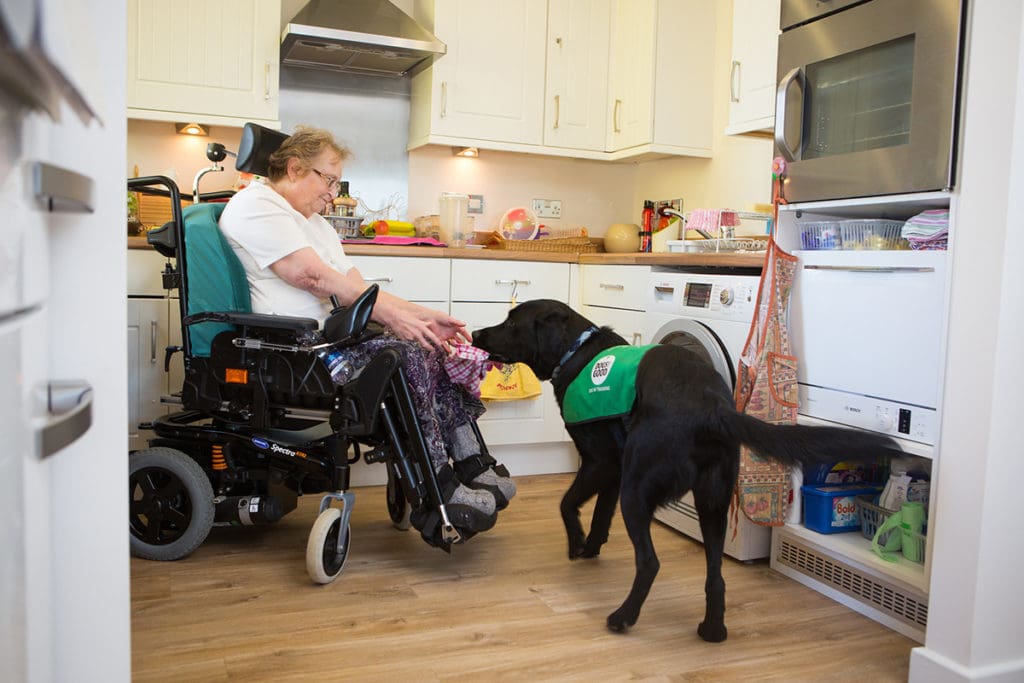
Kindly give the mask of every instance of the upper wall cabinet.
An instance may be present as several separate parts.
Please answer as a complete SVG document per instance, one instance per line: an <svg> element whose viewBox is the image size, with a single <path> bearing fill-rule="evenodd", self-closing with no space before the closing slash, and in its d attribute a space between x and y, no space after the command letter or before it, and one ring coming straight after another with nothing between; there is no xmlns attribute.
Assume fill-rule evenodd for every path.
<svg viewBox="0 0 1024 683"><path fill-rule="evenodd" d="M769 133L774 126L777 57L780 17L780 0L733 0L732 60L730 74L729 124L725 134Z"/></svg>
<svg viewBox="0 0 1024 683"><path fill-rule="evenodd" d="M429 143L452 144L485 141L538 145L542 142L541 126L543 118L544 52L547 0L435 0L434 34L447 45L447 53L430 68L414 77L411 86L412 109L410 124L410 148Z"/></svg>
<svg viewBox="0 0 1024 683"><path fill-rule="evenodd" d="M447 45L448 53L412 79L409 149L428 144L471 145L490 149L604 160L639 160L670 155L711 156L714 31L714 3L701 0L507 0L485 3L468 0L421 0L416 6L427 9L418 17L428 23L432 8L434 33Z"/></svg>
<svg viewBox="0 0 1024 683"><path fill-rule="evenodd" d="M218 125L239 126L250 120L278 129L278 104L280 0L181 0L171 3L154 0L128 0L127 97L128 117L164 121L192 121Z"/></svg>
<svg viewBox="0 0 1024 683"><path fill-rule="evenodd" d="M715 4L704 0L613 0L610 65L608 150L620 156L659 155L711 156L713 107L712 97L715 43Z"/></svg>
<svg viewBox="0 0 1024 683"><path fill-rule="evenodd" d="M546 80L545 85L545 108L543 142L549 146L601 152L606 149L606 135L610 25L610 0L548 0Z"/></svg>

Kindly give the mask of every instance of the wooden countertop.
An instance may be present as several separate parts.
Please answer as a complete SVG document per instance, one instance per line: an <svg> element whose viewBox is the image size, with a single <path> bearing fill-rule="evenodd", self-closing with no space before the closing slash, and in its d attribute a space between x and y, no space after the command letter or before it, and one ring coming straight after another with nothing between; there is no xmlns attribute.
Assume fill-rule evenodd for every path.
<svg viewBox="0 0 1024 683"><path fill-rule="evenodd" d="M764 252L694 253L582 253L527 251L500 249L456 248L420 246L395 246L364 244L347 244L343 246L348 255L505 260L511 260L589 264L741 268L761 268L764 261ZM146 249L151 248L143 237L127 237L128 249Z"/></svg>

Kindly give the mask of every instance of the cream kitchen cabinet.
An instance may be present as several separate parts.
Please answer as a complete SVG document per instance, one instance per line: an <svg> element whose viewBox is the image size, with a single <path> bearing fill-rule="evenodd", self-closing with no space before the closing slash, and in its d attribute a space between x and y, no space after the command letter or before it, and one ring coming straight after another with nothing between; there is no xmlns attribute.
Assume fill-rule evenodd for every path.
<svg viewBox="0 0 1024 683"><path fill-rule="evenodd" d="M546 298L569 302L570 264L515 261L467 260L452 260L452 315L465 321L470 330L497 324L504 320L514 299L518 302ZM542 396L537 398L503 402L487 402L487 411L478 423L487 445L496 446L529 443L549 443L569 441L550 382L542 382Z"/></svg>
<svg viewBox="0 0 1024 683"><path fill-rule="evenodd" d="M427 144L473 145L487 146L487 142L540 145L542 134L547 0L434 0L434 34L447 46L446 54L412 79L409 148Z"/></svg>
<svg viewBox="0 0 1024 683"><path fill-rule="evenodd" d="M233 0L229 2L210 2L206 0L183 0L173 3L150 0L128 0L127 102L128 118L238 126L250 120L275 128L281 127L278 118L280 0Z"/></svg>
<svg viewBox="0 0 1024 683"><path fill-rule="evenodd" d="M450 295L451 263L447 259L395 257L383 256L350 256L353 264L368 283L379 285L381 291L440 310L448 311Z"/></svg>
<svg viewBox="0 0 1024 683"><path fill-rule="evenodd" d="M490 4L461 0L435 0L433 22L434 33L449 46L447 54L412 79L409 150L428 144L477 146L489 149L611 161L648 159L674 155L711 156L714 35L714 4L701 0L553 0L508 0ZM430 25L429 0L420 0L417 16Z"/></svg>
<svg viewBox="0 0 1024 683"><path fill-rule="evenodd" d="M650 266L582 264L580 268L581 287L580 302L580 313L597 325L611 327L631 345L640 345L651 343L644 336L645 301L650 271Z"/></svg>
<svg viewBox="0 0 1024 683"><path fill-rule="evenodd" d="M711 157L713 103L712 99L715 22L715 4L702 0L612 0L607 137L606 148L616 159L644 154L671 154L704 157Z"/></svg>
<svg viewBox="0 0 1024 683"><path fill-rule="evenodd" d="M781 0L733 0L732 55L730 82L729 123L725 134L768 133L774 126L776 72Z"/></svg>
<svg viewBox="0 0 1024 683"><path fill-rule="evenodd" d="M608 91L608 65L610 30L610 0L549 0L548 9L545 109L543 141L546 146L597 151L605 151Z"/></svg>
<svg viewBox="0 0 1024 683"><path fill-rule="evenodd" d="M140 423L149 421L168 412L168 408L160 403L161 396L180 390L184 374L182 356L176 353L171 359L170 372L165 371L165 351L167 347L180 345L181 339L179 301L162 288L161 275L166 259L153 250L128 250L127 343L128 395L128 424L129 446L131 450L144 448L149 434L138 429Z"/></svg>

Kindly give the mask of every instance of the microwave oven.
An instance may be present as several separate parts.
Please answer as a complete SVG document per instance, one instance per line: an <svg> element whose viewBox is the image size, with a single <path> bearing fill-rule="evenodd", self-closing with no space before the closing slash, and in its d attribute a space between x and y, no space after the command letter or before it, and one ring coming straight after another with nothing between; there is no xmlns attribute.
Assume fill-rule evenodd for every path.
<svg viewBox="0 0 1024 683"><path fill-rule="evenodd" d="M786 201L799 202L943 190L953 188L963 32L964 0L833 0L782 0L778 58L778 84L776 96L775 152L787 162Z"/></svg>

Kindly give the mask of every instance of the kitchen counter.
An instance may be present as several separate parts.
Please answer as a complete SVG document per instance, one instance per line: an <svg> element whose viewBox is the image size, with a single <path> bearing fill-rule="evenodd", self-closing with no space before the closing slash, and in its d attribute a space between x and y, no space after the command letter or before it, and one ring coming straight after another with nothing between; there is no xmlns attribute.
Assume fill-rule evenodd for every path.
<svg viewBox="0 0 1024 683"><path fill-rule="evenodd" d="M678 266L738 268L761 268L765 258L763 252L697 253L578 253L466 248L415 246L393 246L366 244L345 244L344 249L349 255L471 259L512 260L567 263L617 265ZM151 248L143 237L127 237L128 249L146 249Z"/></svg>

